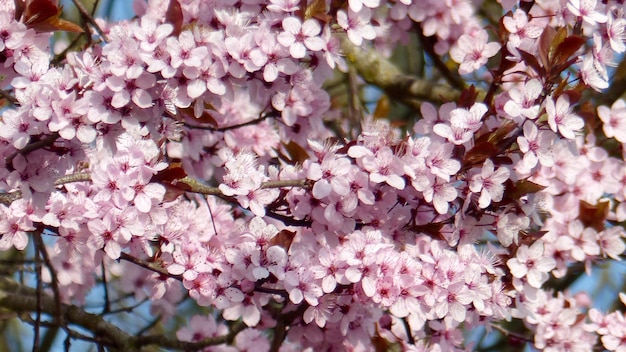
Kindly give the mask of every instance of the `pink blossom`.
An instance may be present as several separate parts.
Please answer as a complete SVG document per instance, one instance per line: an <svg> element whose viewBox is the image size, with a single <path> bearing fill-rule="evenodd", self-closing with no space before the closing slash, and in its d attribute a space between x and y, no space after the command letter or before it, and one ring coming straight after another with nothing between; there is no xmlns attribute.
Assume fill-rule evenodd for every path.
<svg viewBox="0 0 626 352"><path fill-rule="evenodd" d="M538 162L545 166L549 167L553 165L554 161L552 153L552 146L557 136L552 133L553 132L543 130L539 131L536 125L531 121L527 121L523 126L523 131L524 135L517 138L517 142L521 152L524 153L523 162L525 168L531 169L536 166Z"/></svg>
<svg viewBox="0 0 626 352"><path fill-rule="evenodd" d="M595 25L598 23L605 23L607 20L607 16L599 11L596 0L568 0L568 3L566 5L567 9L574 15L582 18L584 22L590 25Z"/></svg>
<svg viewBox="0 0 626 352"><path fill-rule="evenodd" d="M283 20L282 24L284 31L277 36L277 41L282 45L289 48L290 53L293 58L302 58L305 56L307 48L312 51L321 51L325 44L319 36L321 29L321 27L316 19L309 19L302 23L297 17L288 17Z"/></svg>
<svg viewBox="0 0 626 352"><path fill-rule="evenodd" d="M626 143L626 102L622 99L617 99L610 108L603 106L599 106L597 109L598 115L603 123L603 131L608 138L614 138L623 143Z"/></svg>
<svg viewBox="0 0 626 352"><path fill-rule="evenodd" d="M20 251L26 248L28 241L28 237L27 232L35 230L35 229L31 221L26 218L17 218L11 214L10 209L0 206L0 214L3 214L0 218L0 234L2 234L0 238L0 250L6 251L13 247Z"/></svg>
<svg viewBox="0 0 626 352"><path fill-rule="evenodd" d="M584 127L584 122L581 117L572 113L567 95L560 95L557 100L556 103L550 95L546 100L546 111L548 115L548 123L553 132L560 132L565 138L572 139L575 137L574 132L578 131Z"/></svg>
<svg viewBox="0 0 626 352"><path fill-rule="evenodd" d="M344 10L337 11L337 23L347 32L349 40L355 45L360 46L362 43L363 39L370 40L375 39L376 35L374 28L370 25L371 11L367 8L363 8L357 12L349 8L347 15Z"/></svg>
<svg viewBox="0 0 626 352"><path fill-rule="evenodd" d="M474 31L472 34L464 34L459 38L457 42L450 50L450 55L453 60L460 64L459 71L460 74L467 74L477 70L485 65L488 59L496 55L500 49L500 44L495 42L488 43L488 33L484 30Z"/></svg>
<svg viewBox="0 0 626 352"><path fill-rule="evenodd" d="M548 279L548 272L555 268L556 263L553 257L543 256L544 248L543 242L539 240L533 243L530 247L526 245L519 246L515 257L508 260L507 265L511 270L511 274L516 278L525 278L528 280L528 284L536 288L540 288L543 283Z"/></svg>
<svg viewBox="0 0 626 352"><path fill-rule="evenodd" d="M470 190L476 193L480 192L479 205L480 208L487 208L492 202L497 202L501 201L504 193L504 182L510 177L510 171L505 167L501 167L495 170L493 162L488 158L484 163L480 174L474 175L471 180L470 185Z"/></svg>

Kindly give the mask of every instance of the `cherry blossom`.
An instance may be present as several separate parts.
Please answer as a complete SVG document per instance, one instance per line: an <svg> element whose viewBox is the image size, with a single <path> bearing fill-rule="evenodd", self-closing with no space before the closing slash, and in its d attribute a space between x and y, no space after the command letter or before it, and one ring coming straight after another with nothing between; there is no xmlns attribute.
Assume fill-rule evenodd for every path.
<svg viewBox="0 0 626 352"><path fill-rule="evenodd" d="M496 170L493 163L489 158L484 163L480 174L474 175L471 180L470 185L470 190L473 192L480 192L480 195L478 203L479 207L485 208L493 202L497 202L501 201L504 193L504 188L503 183L510 177L510 171L504 167L500 167Z"/></svg>
<svg viewBox="0 0 626 352"><path fill-rule="evenodd" d="M91 31L87 38L71 31L72 21L54 18L39 21L41 0L32 0L21 11L18 2L0 2L0 156L0 248L16 260L0 289L10 314L16 286L20 294L20 317L56 316L42 301L71 305L72 313L63 316L67 344L84 335L98 349L125 349L147 341L145 348L220 351L251 350L311 351L389 349L448 351L487 348L465 337L484 330L486 342L524 335L520 348L554 351L623 348L625 318L620 311L600 311L584 292L571 297L560 284L579 277L579 265L592 275L625 256L626 200L624 100L617 97L624 41L624 8L619 1L416 1L350 0L346 3L248 0L238 1L156 0L134 2L135 17L115 22L78 12ZM153 318L128 331L126 322L102 316L122 311L132 319L148 311ZM178 328L165 336L153 326Z"/></svg>
<svg viewBox="0 0 626 352"><path fill-rule="evenodd" d="M607 106L599 106L597 109L598 115L603 123L603 130L606 136L610 138L614 138L623 143L626 143L626 102L622 99L617 99L609 109Z"/></svg>
<svg viewBox="0 0 626 352"><path fill-rule="evenodd" d="M577 115L572 113L570 107L569 98L565 95L561 95L555 102L552 97L548 97L545 108L548 115L548 123L553 132L558 132L566 138L570 139L574 139L574 132L578 131L584 127L584 121Z"/></svg>
<svg viewBox="0 0 626 352"><path fill-rule="evenodd" d="M512 275L517 278L526 278L532 287L539 288L548 278L548 272L555 267L555 261L552 257L543 257L544 247L542 241L537 241L530 246L524 245L520 246L516 253L515 257L508 260L507 265L511 270Z"/></svg>
<svg viewBox="0 0 626 352"><path fill-rule="evenodd" d="M484 30L480 30L470 34L463 34L458 40L455 46L450 49L450 55L453 60L460 64L459 71L460 74L467 74L477 70L486 64L488 59L497 54L500 48L500 44L493 42L488 43L488 33Z"/></svg>

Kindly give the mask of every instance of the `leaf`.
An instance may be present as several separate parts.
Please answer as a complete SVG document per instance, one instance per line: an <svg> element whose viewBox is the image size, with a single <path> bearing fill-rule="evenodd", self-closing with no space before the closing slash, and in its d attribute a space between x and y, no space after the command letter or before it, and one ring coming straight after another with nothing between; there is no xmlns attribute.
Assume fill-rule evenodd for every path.
<svg viewBox="0 0 626 352"><path fill-rule="evenodd" d="M169 164L167 168L154 175L151 180L153 182L158 182L166 188L166 192L164 196L164 201L168 202L174 200L192 188L190 186L182 182L176 182L179 180L187 176L187 175L180 162L174 162Z"/></svg>
<svg viewBox="0 0 626 352"><path fill-rule="evenodd" d="M283 146L287 153L287 155L280 153L281 157L286 161L292 165L301 164L310 157L309 156L305 149L295 142L291 141L288 143L282 143Z"/></svg>
<svg viewBox="0 0 626 352"><path fill-rule="evenodd" d="M610 200L602 201L595 205L586 202L581 200L579 204L579 212L578 219L582 222L585 227L592 227L597 231L601 231L605 228L605 224L604 224L609 212Z"/></svg>
<svg viewBox="0 0 626 352"><path fill-rule="evenodd" d="M535 56L523 50L519 49L518 52L519 52L522 59L527 66L531 68L538 74L542 77L545 73L545 67L541 65Z"/></svg>
<svg viewBox="0 0 626 352"><path fill-rule="evenodd" d="M296 235L296 231L290 231L285 229L280 231L279 231L277 235L275 236L269 241L270 245L274 246L275 245L283 248L287 252L288 252L293 241Z"/></svg>
<svg viewBox="0 0 626 352"><path fill-rule="evenodd" d="M373 114L373 118L376 119L387 118L389 115L390 107L390 103L389 99L386 95L382 95L380 99L378 101L375 110Z"/></svg>
<svg viewBox="0 0 626 352"><path fill-rule="evenodd" d="M151 178L152 181L161 182L171 183L176 181L182 179L187 176L187 175L183 167L181 162L171 162L167 168L159 172Z"/></svg>
<svg viewBox="0 0 626 352"><path fill-rule="evenodd" d="M556 35L556 32L554 28L550 26L546 26L539 38L538 45L538 52L539 60L544 68L549 72L550 64L550 59L549 61L550 55L551 46L553 43L553 39Z"/></svg>
<svg viewBox="0 0 626 352"><path fill-rule="evenodd" d="M208 110L204 110L201 116L197 117L194 114L194 107L189 107L187 108L177 108L183 118L188 118L192 120L197 121L204 124L208 124L216 128L218 127L218 123Z"/></svg>
<svg viewBox="0 0 626 352"><path fill-rule="evenodd" d="M83 33L84 31L81 27L69 21L60 18L63 8L58 6L50 0L27 0L21 18L22 22L28 27L40 32L66 31L70 32Z"/></svg>
<svg viewBox="0 0 626 352"><path fill-rule="evenodd" d="M536 193L545 189L546 187L525 179L523 179L514 183L510 189L507 189L507 197L514 199L518 199L523 196L530 194Z"/></svg>
<svg viewBox="0 0 626 352"><path fill-rule="evenodd" d="M478 95L478 93L473 85L470 86L462 91L457 105L461 108L471 108L474 104Z"/></svg>
<svg viewBox="0 0 626 352"><path fill-rule="evenodd" d="M166 22L172 24L173 28L172 35L178 36L182 30L183 24L183 17L182 10L180 4L177 0L170 0L166 13Z"/></svg>
<svg viewBox="0 0 626 352"><path fill-rule="evenodd" d="M304 15L305 20L313 18L317 19L324 23L329 23L332 17L327 14L326 9L326 0L312 0L306 8Z"/></svg>
<svg viewBox="0 0 626 352"><path fill-rule="evenodd" d="M498 150L494 144L489 142L481 142L483 143L478 143L471 149L467 152L463 160L463 165L464 169L468 169L475 165L481 165L485 160L494 156L498 153Z"/></svg>
<svg viewBox="0 0 626 352"><path fill-rule="evenodd" d="M584 38L579 36L573 35L567 37L561 42L559 43L554 52L551 62L551 66L556 67L563 67L565 68L567 61L572 55L576 53L585 42Z"/></svg>

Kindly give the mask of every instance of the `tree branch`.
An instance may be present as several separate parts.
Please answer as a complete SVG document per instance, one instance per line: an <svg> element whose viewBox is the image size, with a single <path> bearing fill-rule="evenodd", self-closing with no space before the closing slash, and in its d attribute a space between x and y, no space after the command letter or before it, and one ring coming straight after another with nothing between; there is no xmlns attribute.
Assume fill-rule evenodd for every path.
<svg viewBox="0 0 626 352"><path fill-rule="evenodd" d="M384 90L387 95L401 102L414 109L419 109L420 101L443 102L455 101L460 97L460 92L449 86L433 83L424 79L402 73L398 68L374 50L356 47L350 42L346 38L342 38L342 49L348 62L355 67L360 76L368 83L376 86Z"/></svg>
<svg viewBox="0 0 626 352"><path fill-rule="evenodd" d="M221 190L217 187L208 186L190 177L187 176L183 178L175 181L184 184L192 188L188 192L210 195L223 196ZM267 181L262 183L261 189L276 188L283 188L298 187L307 189L311 187L310 180L302 179L295 180L283 180ZM81 172L60 177L54 182L54 186L58 186L69 183L90 181L90 173L86 172ZM13 191L15 192L4 193L0 193L0 204L10 205L14 201L22 198L22 194L21 191Z"/></svg>
<svg viewBox="0 0 626 352"><path fill-rule="evenodd" d="M90 313L75 305L61 304L61 313L67 323L77 325L91 332L100 342L116 351L139 351L148 345L156 345L163 348L179 350L199 350L205 347L223 344L231 342L238 333L247 327L239 321L233 325L228 334L211 338L207 338L197 342L190 342L167 338L161 334L157 335L139 336L132 335L113 324L106 321L99 315ZM0 277L0 307L19 313L29 313L37 310L37 293L35 289L22 285L7 277ZM54 298L45 293L41 293L42 313L54 316L56 310Z"/></svg>

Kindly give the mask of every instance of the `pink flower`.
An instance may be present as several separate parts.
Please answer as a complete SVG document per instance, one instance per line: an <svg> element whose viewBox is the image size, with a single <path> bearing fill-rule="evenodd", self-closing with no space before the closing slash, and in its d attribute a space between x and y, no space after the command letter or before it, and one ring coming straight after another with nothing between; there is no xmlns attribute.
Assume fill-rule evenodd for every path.
<svg viewBox="0 0 626 352"><path fill-rule="evenodd" d="M300 267L293 271L289 271L286 273L284 282L285 288L289 293L289 297L292 303L299 304L304 299L309 304L313 306L318 306L318 298L323 295L323 291L315 282L314 277L311 271L304 267Z"/></svg>
<svg viewBox="0 0 626 352"><path fill-rule="evenodd" d="M282 24L284 31L277 36L277 41L282 45L289 48L290 53L293 58L303 58L306 54L306 49L314 51L319 51L323 49L326 43L319 36L321 28L317 20L313 19L309 19L302 23L297 17L287 17L282 22Z"/></svg>
<svg viewBox="0 0 626 352"><path fill-rule="evenodd" d="M428 202L433 204L436 211L440 214L446 214L449 209L450 202L454 201L457 197L458 193L456 189L452 184L453 183L446 182L439 178L437 178L435 183L431 184L423 191L424 199Z"/></svg>
<svg viewBox="0 0 626 352"><path fill-rule="evenodd" d="M523 131L524 135L517 138L517 142L521 152L524 153L523 162L525 168L530 169L536 166L538 161L544 166L551 167L554 163L554 161L551 149L556 137L551 131L539 131L536 125L531 121L527 121L523 127Z"/></svg>
<svg viewBox="0 0 626 352"><path fill-rule="evenodd" d="M25 249L28 243L28 238L27 231L34 231L35 229L31 221L24 217L20 218L16 217L11 214L11 210L0 206L0 251L6 251L13 247L19 250Z"/></svg>
<svg viewBox="0 0 626 352"><path fill-rule="evenodd" d="M607 20L607 16L601 12L601 11L597 6L597 0L568 0L568 2L566 5L567 9L574 15L582 18L582 20L588 24L593 26L599 23L605 23Z"/></svg>
<svg viewBox="0 0 626 352"><path fill-rule="evenodd" d="M552 96L547 97L545 106L548 117L548 123L552 131L561 133L566 139L574 139L575 135L574 132L584 128L584 120L577 115L571 112L568 95L561 95L555 103Z"/></svg>
<svg viewBox="0 0 626 352"><path fill-rule="evenodd" d="M354 145L348 151L348 155L356 159L358 164L362 166L364 170L369 172L370 181L377 183L384 182L397 189L403 189L405 186L405 181L403 177L404 171L401 160L397 157L389 147L384 147L379 149L375 153L363 146L359 145Z"/></svg>
<svg viewBox="0 0 626 352"><path fill-rule="evenodd" d="M247 152L242 152L232 156L232 152L225 152L224 158L226 159L225 168L227 172L223 178L223 182L218 186L224 195L231 196L235 195L240 196L248 195L252 191L259 189L262 182L266 177L257 170L256 161L254 154Z"/></svg>
<svg viewBox="0 0 626 352"><path fill-rule="evenodd" d="M475 193L480 192L479 205L480 208L486 208L493 201L498 202L502 200L504 189L504 182L510 177L510 172L506 167L501 167L494 171L494 163L488 158L484 163L481 173L473 176L470 183L470 190Z"/></svg>
<svg viewBox="0 0 626 352"><path fill-rule="evenodd" d="M488 43L488 33L484 30L474 31L472 34L464 34L459 38L457 42L450 50L450 57L456 62L460 64L459 71L460 74L467 74L477 70L486 64L488 59L496 55L500 49L500 44L495 42Z"/></svg>
<svg viewBox="0 0 626 352"><path fill-rule="evenodd" d="M618 99L613 104L610 109L605 106L599 106L597 109L598 115L603 123L603 131L608 138L614 138L623 143L626 143L626 102L622 99Z"/></svg>
<svg viewBox="0 0 626 352"><path fill-rule="evenodd" d="M171 57L171 65L173 68L177 68L181 66L199 67L204 59L210 54L206 46L197 46L191 31L186 30L180 33L178 38L170 37L166 40L167 45L167 49Z"/></svg>
<svg viewBox="0 0 626 352"><path fill-rule="evenodd" d="M548 272L556 267L556 262L554 258L543 255L544 251L544 246L542 241L538 240L530 246L524 245L520 246L517 251L515 257L508 260L507 265L510 269L512 275L516 278L525 278L530 286L536 288L541 288L541 286L548 278Z"/></svg>
<svg viewBox="0 0 626 352"><path fill-rule="evenodd" d="M509 41L513 43L515 47L519 47L522 41L526 39L536 39L542 34L542 28L535 24L530 23L526 12L520 9L516 9L512 16L505 16L502 20L504 26L509 33Z"/></svg>
<svg viewBox="0 0 626 352"><path fill-rule="evenodd" d="M356 46L361 46L363 39L372 40L376 38L376 33L370 24L371 12L368 8L362 8L359 12L355 12L351 9L349 9L347 15L344 10L339 10L337 13L337 23L347 32L349 40Z"/></svg>
<svg viewBox="0 0 626 352"><path fill-rule="evenodd" d="M320 164L316 163L311 163L307 172L307 178L311 180L316 181L312 190L312 195L318 199L322 199L327 196L332 192L334 192L340 196L344 196L348 194L350 190L349 180L346 176L350 171L351 163L346 157L338 157L334 155L326 155Z"/></svg>
<svg viewBox="0 0 626 352"><path fill-rule="evenodd" d="M539 115L540 106L536 103L543 90L543 87L541 83L538 79L532 79L523 84L523 87L517 88L513 88L507 92L511 100L504 105L504 111L513 118L518 118L518 117L530 119L536 119Z"/></svg>

